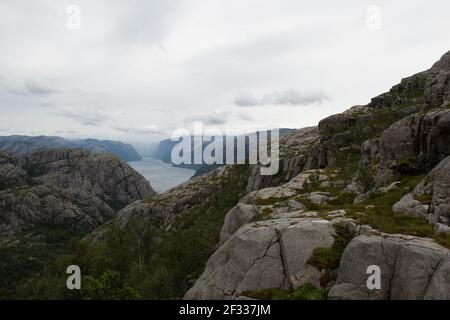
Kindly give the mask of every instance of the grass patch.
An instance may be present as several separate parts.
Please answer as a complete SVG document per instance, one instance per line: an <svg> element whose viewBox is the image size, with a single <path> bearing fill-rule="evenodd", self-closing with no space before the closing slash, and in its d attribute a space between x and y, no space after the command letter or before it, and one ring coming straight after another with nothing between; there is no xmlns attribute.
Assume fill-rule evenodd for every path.
<svg viewBox="0 0 450 320"><path fill-rule="evenodd" d="M261 210L255 216L251 221L254 222L265 220L273 213L273 209L269 208L270 207L266 207Z"/></svg>
<svg viewBox="0 0 450 320"><path fill-rule="evenodd" d="M316 288L310 284L305 284L294 290L272 289L265 289L257 291L246 291L242 293L242 295L251 298L261 300L325 300L327 297L327 293L325 289L321 288Z"/></svg>
<svg viewBox="0 0 450 320"><path fill-rule="evenodd" d="M445 247L450 249L450 234L446 233L438 233L434 235L433 238L436 242Z"/></svg>
<svg viewBox="0 0 450 320"><path fill-rule="evenodd" d="M431 204L432 200L432 195L427 194L424 194L420 195L416 195L415 194L414 199L422 203L429 204Z"/></svg>
<svg viewBox="0 0 450 320"><path fill-rule="evenodd" d="M314 249L312 254L307 263L321 270L332 270L338 267L340 262L341 257L346 247L353 237L345 225L336 224L335 227L336 234L334 237L334 242L332 246L328 248L319 247Z"/></svg>
<svg viewBox="0 0 450 320"><path fill-rule="evenodd" d="M421 175L419 176L403 176L398 180L401 182L398 188L383 195L375 195L366 202L358 204L351 204L346 207L349 216L355 219L361 224L367 224L383 232L392 234L396 233L405 234L422 237L431 237L433 234L433 226L428 223L425 219L401 213L397 213L392 210L392 206L404 195L409 192L425 177ZM354 215L358 212L365 212L365 215ZM366 209L367 205L371 207Z"/></svg>

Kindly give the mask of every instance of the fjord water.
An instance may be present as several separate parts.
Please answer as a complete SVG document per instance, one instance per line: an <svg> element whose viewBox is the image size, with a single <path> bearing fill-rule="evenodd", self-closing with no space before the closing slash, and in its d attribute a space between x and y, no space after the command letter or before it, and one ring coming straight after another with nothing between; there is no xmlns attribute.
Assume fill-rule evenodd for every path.
<svg viewBox="0 0 450 320"><path fill-rule="evenodd" d="M149 180L153 188L156 192L161 193L170 189L186 181L194 175L195 171L191 169L179 168L175 167L160 160L148 157L144 157L141 161L135 161L129 162L129 165L147 179Z"/></svg>

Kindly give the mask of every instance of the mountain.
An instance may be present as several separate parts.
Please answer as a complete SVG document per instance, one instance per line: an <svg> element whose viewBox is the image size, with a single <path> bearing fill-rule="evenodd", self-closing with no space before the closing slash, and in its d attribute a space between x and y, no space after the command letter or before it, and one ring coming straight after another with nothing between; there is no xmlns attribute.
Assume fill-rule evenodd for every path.
<svg viewBox="0 0 450 320"><path fill-rule="evenodd" d="M106 223L101 212L92 215L99 218L97 228L81 239L70 237L70 243L49 256L48 246L55 248L62 235L48 232L49 238L24 237L15 226L21 226L30 209L20 203L40 204L42 208L62 197L58 194L46 201L37 201L43 196L22 194L17 186L33 189L36 182L68 188L72 185L98 196L105 203L130 192L110 192L109 186L90 184L101 180L94 169L84 174L89 183L74 179L85 171L76 169L76 174L70 175L71 169L80 167L63 156L64 169L60 171L60 156L46 155L42 161L39 155L28 160L12 155L4 156L0 182L11 196L1 200L9 227L3 229L15 235L13 242L1 237L0 296L12 298L66 298L89 299L101 297L112 299L291 299L388 300L431 299L450 300L450 106L450 51L429 69L402 80L389 91L373 98L367 105L350 107L347 111L323 119L317 126L291 131L280 139L280 171L274 176L260 176L260 165L225 165L198 176L164 193L126 197L128 204ZM66 290L64 273L69 261L84 268L88 284L76 293ZM114 288L105 290L105 279L116 279ZM58 221L57 215L46 214L50 222ZM35 264L23 271L24 260ZM380 283L367 281L378 274ZM34 218L24 225L33 229ZM122 180L118 179L107 185L113 187ZM102 166L100 172L109 175ZM77 197L81 203L86 198Z"/></svg>
<svg viewBox="0 0 450 320"><path fill-rule="evenodd" d="M151 156L155 158L167 163L172 163L171 156L172 150L180 141L173 141L170 139L166 139L159 142L158 146ZM181 167L192 169L196 171L195 176L201 175L211 171L223 165L220 164L208 165L204 163L202 164L187 164L175 165ZM294 131L294 129L282 128L279 131L279 136L282 137ZM236 154L236 142L237 136L230 137L224 136L223 139L224 146L224 150L223 154L225 155L225 147L227 139L235 139L234 149ZM246 159L248 159L249 147L249 143L247 138L245 144ZM195 137L191 137L192 139L192 144L191 153L192 157L191 162L194 163L193 159L194 151L195 147L193 142ZM202 149L208 146L211 142L202 142Z"/></svg>
<svg viewBox="0 0 450 320"><path fill-rule="evenodd" d="M119 141L103 140L90 139L70 140L55 136L24 136L14 135L12 136L0 136L0 149L17 154L26 155L38 150L53 148L81 148L95 153L108 152L113 154L125 161L140 161L142 158L132 146Z"/></svg>
<svg viewBox="0 0 450 320"><path fill-rule="evenodd" d="M149 197L155 194L148 181L130 167L111 154L105 153L91 153L82 149L73 149L61 148L33 152L28 156L23 156L0 151L0 234L14 234L21 231L33 229L42 226L55 226L68 228L73 231L84 232L92 230L114 216L116 210L136 200Z"/></svg>

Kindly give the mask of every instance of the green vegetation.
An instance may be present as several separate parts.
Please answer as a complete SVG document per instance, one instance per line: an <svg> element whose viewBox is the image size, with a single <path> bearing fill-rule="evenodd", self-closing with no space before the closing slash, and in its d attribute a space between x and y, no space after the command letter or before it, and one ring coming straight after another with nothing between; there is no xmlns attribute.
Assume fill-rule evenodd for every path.
<svg viewBox="0 0 450 320"><path fill-rule="evenodd" d="M8 297L11 292L19 282L24 281L40 271L46 265L46 261L50 261L54 259L65 250L65 247L73 235L70 231L58 229L53 227L36 229L33 233L27 233L23 232L13 239L9 241L5 241L0 244L0 297Z"/></svg>
<svg viewBox="0 0 450 320"><path fill-rule="evenodd" d="M392 210L392 206L404 195L409 192L425 177L421 175L419 176L403 176L399 178L400 184L395 190L382 195L373 195L370 199L363 203L357 204L352 204L346 207L349 216L355 218L360 224L367 224L383 232L390 233L398 233L424 237L433 235L433 227L424 219L401 213L397 213ZM357 213L364 213L362 215Z"/></svg>
<svg viewBox="0 0 450 320"><path fill-rule="evenodd" d="M251 298L261 300L326 300L327 296L326 290L322 288L316 288L310 284L305 284L294 290L274 289L265 289L258 291L246 291L242 293L242 295Z"/></svg>
<svg viewBox="0 0 450 320"><path fill-rule="evenodd" d="M312 256L309 258L307 263L321 270L332 270L338 267L342 255L346 247L352 238L352 234L348 230L346 226L337 224L335 226L336 234L334 237L334 242L332 246L328 248L324 248L320 247L314 249Z"/></svg>
<svg viewBox="0 0 450 320"><path fill-rule="evenodd" d="M248 176L248 166L233 166L229 178L224 178L218 191L213 192L206 201L179 214L176 219L170 226L159 220L143 220L137 217L130 219L126 227L121 228L112 223L108 224L104 240L97 243L88 240L75 238L69 241L72 235L62 240L57 238L49 239L50 245L39 250L42 254L36 255L36 261L28 261L31 253L20 246L10 250L0 250L0 298L79 299L96 299L101 297L112 299L177 299L183 296L203 270L207 260L215 252L225 215L238 201L245 189ZM71 291L66 288L66 267L73 264L80 266L82 274L82 289ZM16 278L10 278L11 271ZM53 250L56 245L59 250ZM14 268L21 270L20 274Z"/></svg>
<svg viewBox="0 0 450 320"><path fill-rule="evenodd" d="M433 238L434 240L441 245L450 249L450 234L446 233L438 233L433 236Z"/></svg>
<svg viewBox="0 0 450 320"><path fill-rule="evenodd" d="M421 195L416 195L414 196L415 200L416 200L422 203L427 204L431 204L432 200L432 195L430 194L423 194Z"/></svg>
<svg viewBox="0 0 450 320"><path fill-rule="evenodd" d="M361 187L363 192L366 193L372 191L375 187L375 180L371 172L366 166L362 165L360 165L358 170L356 174L356 181Z"/></svg>
<svg viewBox="0 0 450 320"><path fill-rule="evenodd" d="M265 220L273 213L273 209L269 208L270 207L265 207L257 213L253 219L251 220L252 222ZM255 210L257 210L256 207Z"/></svg>
<svg viewBox="0 0 450 320"><path fill-rule="evenodd" d="M140 297L136 290L132 288L127 286L121 281L120 274L116 272L108 270L102 274L99 278L95 278L91 276L85 277L84 281L84 285L82 289L84 299L91 300L108 300L131 299L139 299Z"/></svg>

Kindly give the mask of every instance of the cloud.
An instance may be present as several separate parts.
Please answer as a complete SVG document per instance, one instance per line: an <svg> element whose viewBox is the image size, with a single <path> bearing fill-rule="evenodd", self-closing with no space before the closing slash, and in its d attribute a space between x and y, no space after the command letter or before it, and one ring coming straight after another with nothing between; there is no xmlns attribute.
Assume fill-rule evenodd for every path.
<svg viewBox="0 0 450 320"><path fill-rule="evenodd" d="M39 84L34 81L29 80L25 82L25 88L27 92L33 95L37 95L39 96L44 95L48 95L56 93L59 93L59 91L55 89Z"/></svg>
<svg viewBox="0 0 450 320"><path fill-rule="evenodd" d="M253 117L249 114L244 112L239 112L238 116L241 120L248 121L253 121Z"/></svg>
<svg viewBox="0 0 450 320"><path fill-rule="evenodd" d="M157 126L152 124L147 126L135 128L133 126L123 127L113 127L113 129L114 129L121 132L134 134L138 135L157 134L164 134L166 131L162 129Z"/></svg>
<svg viewBox="0 0 450 320"><path fill-rule="evenodd" d="M273 92L258 98L251 93L240 93L236 96L234 100L234 104L241 107L249 107L271 105L286 105L303 106L312 104L317 103L322 103L329 99L328 95L322 92L312 92L302 93L294 89L288 89L286 90Z"/></svg>
<svg viewBox="0 0 450 320"><path fill-rule="evenodd" d="M247 107L256 106L260 105L260 103L261 101L256 98L253 94L249 93L240 93L235 97L234 102L234 104L238 105L236 106Z"/></svg>
<svg viewBox="0 0 450 320"><path fill-rule="evenodd" d="M56 115L76 121L81 124L85 126L97 126L103 123L107 118L107 117L97 112L89 112L82 110L72 110L68 109L56 113Z"/></svg>
<svg viewBox="0 0 450 320"><path fill-rule="evenodd" d="M36 81L30 80L25 81L24 86L11 83L4 77L0 76L0 86L4 88L7 92L18 95L25 95L44 96L53 94L61 92L56 89L48 87L48 86L37 83Z"/></svg>
<svg viewBox="0 0 450 320"><path fill-rule="evenodd" d="M202 122L206 125L221 125L226 123L231 114L229 111L220 111L216 110L211 113L211 114L192 117L187 118L185 122L191 122L198 121Z"/></svg>

